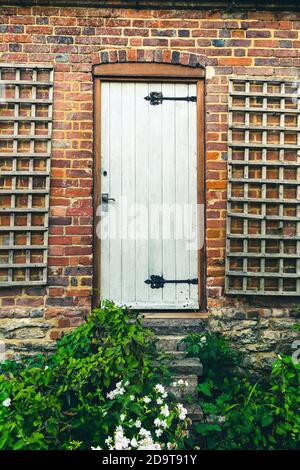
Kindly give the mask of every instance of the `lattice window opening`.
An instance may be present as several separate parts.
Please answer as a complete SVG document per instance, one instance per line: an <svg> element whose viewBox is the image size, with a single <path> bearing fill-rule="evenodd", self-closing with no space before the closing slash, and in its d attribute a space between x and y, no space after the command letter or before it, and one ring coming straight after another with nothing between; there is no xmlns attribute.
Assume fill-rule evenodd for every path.
<svg viewBox="0 0 300 470"><path fill-rule="evenodd" d="M48 214L49 208L50 166L52 122L53 80L53 70L52 66L5 64L0 64L0 286L21 285L44 285L47 281Z"/></svg>
<svg viewBox="0 0 300 470"><path fill-rule="evenodd" d="M229 85L228 178L228 204L226 258L226 281L225 290L227 294L248 295L300 295L300 82L271 79L240 78L231 80Z"/></svg>

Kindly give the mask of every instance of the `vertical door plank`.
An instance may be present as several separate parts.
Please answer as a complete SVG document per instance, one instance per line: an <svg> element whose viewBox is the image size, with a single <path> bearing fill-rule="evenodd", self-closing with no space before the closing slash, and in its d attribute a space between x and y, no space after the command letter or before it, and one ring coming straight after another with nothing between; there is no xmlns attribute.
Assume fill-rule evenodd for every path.
<svg viewBox="0 0 300 470"><path fill-rule="evenodd" d="M198 214L197 205L197 110L196 106L189 106L188 127L188 139L189 147L188 145L189 161L189 198L190 212L189 210L190 217L188 223L189 231L189 235L188 237L190 241L189 246L189 279L198 278L198 238L199 234L197 232L198 222L197 218ZM195 303L198 308L199 299L198 290L199 290L198 285L191 284L189 287L190 295L190 300ZM189 96L197 96L197 88L195 84L191 84L188 86L189 92ZM198 221L201 223L204 221Z"/></svg>
<svg viewBox="0 0 300 470"><path fill-rule="evenodd" d="M176 155L175 142L176 138L175 133L175 101L165 101L162 106L162 126L161 130L162 152L162 199L164 211L162 221L162 229L163 241L162 239L163 255L162 259L163 265L163 274L165 279L176 279L176 244L174 235L175 213L176 208L175 204L176 196ZM176 284L165 284L162 294L164 303L174 303L176 300ZM166 83L162 85L162 91L164 96L175 96L175 85Z"/></svg>
<svg viewBox="0 0 300 470"><path fill-rule="evenodd" d="M136 100L135 104L136 120L136 192L137 214L137 229L136 252L136 303L144 303L149 301L149 287L144 281L149 278L148 263L148 232L149 228L148 221L149 199L148 197L149 187L149 159L152 155L149 155L149 134L148 130L149 114L149 103L144 99L149 93L149 88L148 83L136 83Z"/></svg>
<svg viewBox="0 0 300 470"><path fill-rule="evenodd" d="M101 163L101 167L109 173L110 155L110 141L109 137L110 133L110 118L111 114L110 97L110 84L104 81L101 85ZM109 227L108 211L105 218L101 217L100 223L101 243L101 278L100 282L101 288L101 299L110 299L110 256ZM101 177L101 193L109 192L109 179Z"/></svg>
<svg viewBox="0 0 300 470"><path fill-rule="evenodd" d="M110 83L110 113L111 117L109 131L110 152L109 157L109 168L102 168L108 171L107 177L102 176L102 181L108 178L109 184L108 192L109 196L115 199L115 202L110 202L107 209L108 211L110 230L110 268L109 277L110 293L111 299L115 299L120 302L122 298L121 286L122 288L122 241L120 237L121 227L121 218L122 214L121 207L122 170L121 165L122 159L123 137L121 130L122 124L122 83Z"/></svg>
<svg viewBox="0 0 300 470"><path fill-rule="evenodd" d="M148 130L149 138L149 233L149 275L162 275L162 242L161 238L162 226L162 215L160 209L162 201L162 150L161 146L162 128L162 105L152 106L148 103L149 109L149 126ZM149 297L152 302L161 306L162 300L162 289L151 289L149 286ZM161 92L162 88L160 83L151 83L149 86L149 92L154 91Z"/></svg>
<svg viewBox="0 0 300 470"><path fill-rule="evenodd" d="M175 229L176 231L176 279L189 279L189 258L184 237L187 230L186 214L189 200L189 191L188 187L189 181L189 131L188 127L189 107L194 104L184 101L175 101L175 128L176 150L176 206L177 204ZM189 284L176 284L176 299L178 302L189 303ZM188 85L184 84L175 84L175 96L187 96L188 92Z"/></svg>
<svg viewBox="0 0 300 470"><path fill-rule="evenodd" d="M135 250L135 242L134 235L135 227L134 218L130 214L135 204L135 187L136 183L135 158L135 137L136 133L135 104L135 83L125 82L122 85L122 125L121 129L122 137L122 193L128 213L122 209L122 227L123 231L122 248L122 300L129 304L135 300L136 267Z"/></svg>

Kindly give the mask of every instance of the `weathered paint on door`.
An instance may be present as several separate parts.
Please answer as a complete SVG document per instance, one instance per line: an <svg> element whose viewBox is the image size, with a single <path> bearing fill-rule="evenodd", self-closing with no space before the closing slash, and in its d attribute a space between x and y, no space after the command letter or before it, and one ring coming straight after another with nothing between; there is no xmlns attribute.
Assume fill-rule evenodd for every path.
<svg viewBox="0 0 300 470"><path fill-rule="evenodd" d="M185 101L165 101L155 107L143 98L153 91L162 92L164 96L177 97L196 96L196 85L180 83L108 82L101 83L101 192L116 200L101 204L101 220L100 224L101 240L101 298L141 309L199 309L198 285L167 283L164 288L152 289L145 281L152 275L161 275L168 280L182 280L198 278L197 221L197 170L196 103Z"/></svg>

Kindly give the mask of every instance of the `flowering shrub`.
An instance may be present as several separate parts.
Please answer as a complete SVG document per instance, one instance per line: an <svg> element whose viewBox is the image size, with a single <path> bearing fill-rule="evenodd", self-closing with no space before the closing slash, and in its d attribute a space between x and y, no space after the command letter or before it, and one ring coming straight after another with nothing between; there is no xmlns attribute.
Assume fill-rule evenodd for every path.
<svg viewBox="0 0 300 470"><path fill-rule="evenodd" d="M97 450L107 449L112 450L150 450L173 449L184 448L186 438L188 434L187 426L188 428L187 410L181 403L177 403L171 400L164 386L160 384L156 384L146 395L140 393L135 385L131 385L128 381L117 383L115 389L107 393L107 403L103 406L105 416L109 417L109 425L108 436L101 440L97 447L92 447L92 449Z"/></svg>
<svg viewBox="0 0 300 470"><path fill-rule="evenodd" d="M93 446L108 446L104 442L108 435L113 438L112 445L119 441L122 426L124 436L131 440L135 438L139 446L148 445L150 440L149 434L142 435L133 431L138 429L132 423L140 420L144 429L151 433L153 442L174 443L178 436L179 443L186 426L184 409L173 404L163 387L169 380L167 369L164 365L164 358L156 351L154 335L144 328L137 312L130 311L107 302L101 309L96 309L88 318L86 322L58 341L56 353L48 357L39 356L23 362L7 362L0 365L0 449L89 449ZM154 390L156 383L164 384ZM164 434L159 436L161 430Z"/></svg>

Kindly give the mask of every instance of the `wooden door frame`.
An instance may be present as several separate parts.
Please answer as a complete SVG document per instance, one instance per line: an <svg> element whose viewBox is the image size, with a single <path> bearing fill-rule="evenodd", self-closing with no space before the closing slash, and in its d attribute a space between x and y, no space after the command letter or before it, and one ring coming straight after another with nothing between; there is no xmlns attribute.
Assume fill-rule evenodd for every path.
<svg viewBox="0 0 300 470"><path fill-rule="evenodd" d="M198 250L199 306L199 311L203 312L206 308L206 293L205 289L206 273L205 238L206 229L205 204L205 114L204 91L204 80L205 72L203 68L195 68L186 66L160 63L109 63L95 66L93 71L94 85L94 164L93 203L94 215L93 222L94 226L93 235L94 238L93 243L94 248L93 259L93 292L92 303L93 307L98 306L100 301L100 291L101 287L100 282L101 277L100 266L101 261L100 256L100 246L101 242L96 233L96 228L99 221L96 211L100 203L101 187L101 176L100 172L101 166L101 81L145 81L174 82L195 83L197 88L197 203L202 205L204 209L202 225L200 220L198 220L198 235L202 233L204 240L203 247ZM191 313L190 309L182 312L182 315Z"/></svg>

